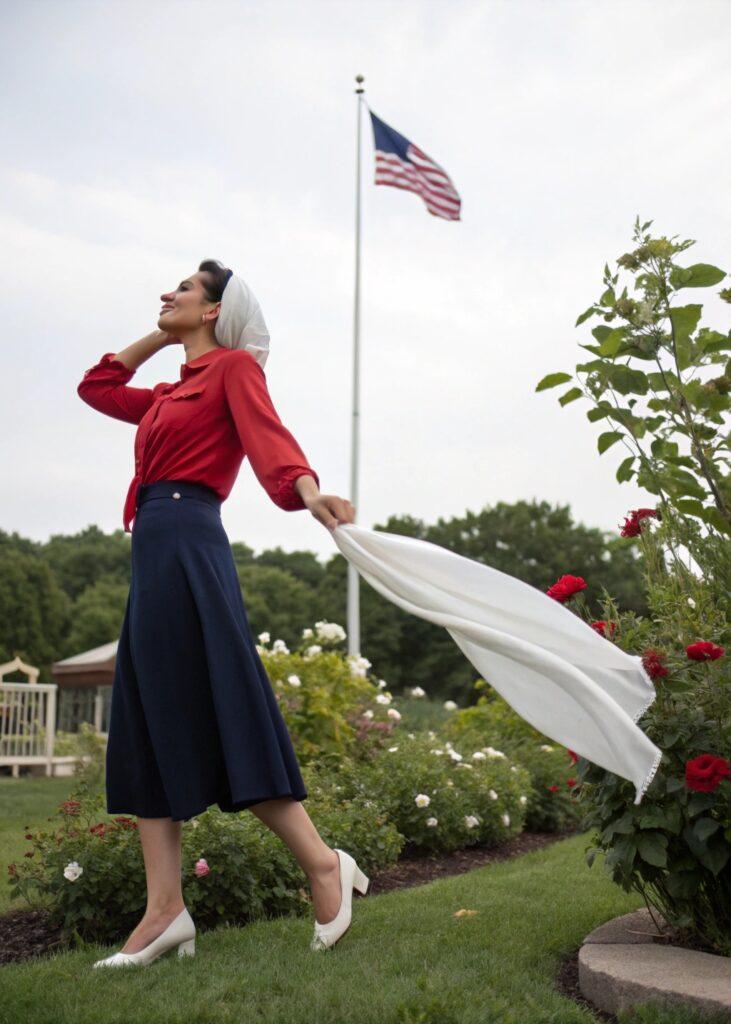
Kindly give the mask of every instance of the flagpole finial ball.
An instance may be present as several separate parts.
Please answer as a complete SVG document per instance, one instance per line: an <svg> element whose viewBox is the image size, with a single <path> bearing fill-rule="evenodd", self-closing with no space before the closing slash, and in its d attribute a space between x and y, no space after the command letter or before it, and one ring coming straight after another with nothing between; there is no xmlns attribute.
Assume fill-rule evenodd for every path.
<svg viewBox="0 0 731 1024"><path fill-rule="evenodd" d="M359 93L365 92L361 84L364 82L364 76L360 75L355 75L355 79L358 84L358 88L354 92Z"/></svg>

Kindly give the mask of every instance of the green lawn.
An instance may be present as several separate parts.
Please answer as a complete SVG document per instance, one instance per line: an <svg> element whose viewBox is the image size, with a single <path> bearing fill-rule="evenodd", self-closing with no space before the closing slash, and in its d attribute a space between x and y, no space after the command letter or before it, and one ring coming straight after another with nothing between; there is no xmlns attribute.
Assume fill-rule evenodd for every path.
<svg viewBox="0 0 731 1024"><path fill-rule="evenodd" d="M355 900L353 926L333 949L313 954L308 947L313 924L307 918L279 919L238 928L222 928L198 935L195 958L178 961L174 951L146 968L94 971L90 964L112 949L100 947L0 968L0 1021L40 1024L132 1024L217 1024L254 1021L266 1024L560 1024L595 1021L592 1015L555 991L552 983L561 958L575 949L588 931L601 922L642 905L640 897L625 894L608 879L598 861L590 870L583 859L587 837L575 836L540 851L420 887ZM8 781L0 787L0 808L3 834L12 826L39 823L70 790L70 780ZM704 1019L684 1011L676 1014L646 1008L619 1020L642 1024L693 1024ZM2 834L0 850L10 859L22 853L24 840ZM455 919L452 915L461 908L476 909L477 915Z"/></svg>
<svg viewBox="0 0 731 1024"><path fill-rule="evenodd" d="M24 825L35 827L48 824L45 819L54 813L59 803L66 799L71 792L74 782L73 778L30 778L14 779L4 776L0 778L0 867L2 874L0 885L0 913L11 907L24 905L21 900L11 900L11 891L7 884L7 865L13 861L21 858L30 845L24 838Z"/></svg>

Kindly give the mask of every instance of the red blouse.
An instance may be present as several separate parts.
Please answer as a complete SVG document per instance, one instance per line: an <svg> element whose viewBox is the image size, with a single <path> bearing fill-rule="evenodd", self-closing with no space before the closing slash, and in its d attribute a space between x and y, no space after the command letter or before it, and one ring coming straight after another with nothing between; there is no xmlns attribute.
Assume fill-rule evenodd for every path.
<svg viewBox="0 0 731 1024"><path fill-rule="evenodd" d="M319 476L310 466L300 446L280 420L268 392L264 370L249 351L218 347L180 366L180 380L173 383L160 382L150 389L126 386L135 371L113 357L114 353L105 353L97 364L86 370L76 392L92 408L113 417L138 425L134 445L135 471L124 506L123 525L128 533L135 514L138 485L164 479L177 479L206 484L223 500L229 495L245 455L271 500L283 510L299 510L307 507L293 485L299 475L310 474L319 486Z"/></svg>

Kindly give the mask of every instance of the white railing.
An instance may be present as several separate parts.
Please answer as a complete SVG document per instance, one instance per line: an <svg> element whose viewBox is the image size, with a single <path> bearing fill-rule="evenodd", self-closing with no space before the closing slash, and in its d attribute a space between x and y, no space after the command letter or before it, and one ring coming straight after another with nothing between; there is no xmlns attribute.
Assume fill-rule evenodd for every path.
<svg viewBox="0 0 731 1024"><path fill-rule="evenodd" d="M53 764L69 758L54 758L57 688L56 684L30 684L23 682L0 682L0 765L11 765L13 776L17 777L19 765L45 765L45 775L53 775Z"/></svg>

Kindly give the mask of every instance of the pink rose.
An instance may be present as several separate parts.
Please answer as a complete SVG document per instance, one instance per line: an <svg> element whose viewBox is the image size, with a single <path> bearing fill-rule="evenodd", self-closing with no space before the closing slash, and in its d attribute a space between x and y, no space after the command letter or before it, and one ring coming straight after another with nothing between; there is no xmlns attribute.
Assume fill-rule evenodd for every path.
<svg viewBox="0 0 731 1024"><path fill-rule="evenodd" d="M196 862L194 870L197 877L203 877L209 873L210 873L210 868L205 858L201 858Z"/></svg>

